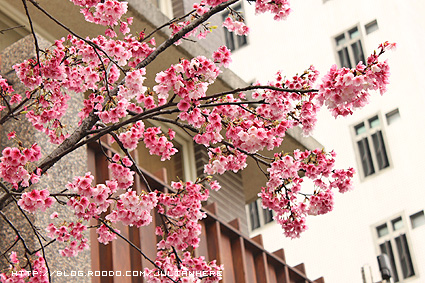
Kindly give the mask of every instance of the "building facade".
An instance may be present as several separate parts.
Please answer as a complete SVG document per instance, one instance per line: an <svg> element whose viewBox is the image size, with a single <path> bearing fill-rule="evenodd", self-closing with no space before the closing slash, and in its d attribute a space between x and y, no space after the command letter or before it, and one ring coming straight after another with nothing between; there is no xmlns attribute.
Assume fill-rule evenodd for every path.
<svg viewBox="0 0 425 283"><path fill-rule="evenodd" d="M209 216L202 224L203 234L198 255L203 255L210 260L217 259L219 264L224 264L227 268L223 275L223 282L312 282L306 275L303 263L292 267L287 264L283 250L279 250L274 253L268 252L264 249L261 237L249 238L245 207L247 201L254 198L259 188L256 183L251 182L250 177L253 173L249 171L243 174L226 174L219 178L223 189L211 196L211 202L204 207ZM61 257L57 251L58 247L46 249L51 271L70 273L70 271L127 271L141 270L151 265L125 242L118 240L106 246L97 242L95 232L90 235L92 250L75 259ZM0 72L3 77L13 81L15 90L20 91L19 84L13 73L12 65L29 57L35 56L29 28L22 5L19 1L0 0L0 30L4 30L5 36L1 35L0 48L1 59ZM202 162L206 160L206 152L200 147L194 146L192 140L177 132L176 145L182 153L167 163L161 163L157 160L151 159L145 150L141 148L135 151L135 160L143 160L140 164L152 187L164 190L169 190L169 183L177 175L191 180L203 172ZM102 151L111 154L118 150L103 140L101 145L90 145L69 158L54 166L48 177L43 177L41 185L60 191L73 176L83 175L87 170L91 171L98 183L104 182L110 176ZM129 2L129 12L134 18L133 28L137 29L146 28L146 33L165 22L179 6L175 2L171 8L167 1L147 3L134 0ZM77 8L67 1L55 6L51 1L43 0L37 2L75 32L84 37L103 33L102 29L85 23ZM154 85L154 74L183 58L202 54L210 57L210 53L197 44L185 42L177 47L173 47L156 63L151 67L147 80L148 84ZM153 225L139 229L120 226L122 233L151 258L155 257L157 239ZM53 24L34 8L29 6L32 19L43 46L48 46L53 40L67 35L67 31ZM26 142L40 141L39 137L24 121L17 121L8 127L2 127L1 148L11 145L7 135L13 128L27 138ZM72 279L56 274L52 278L54 282L70 282L70 279L80 282L144 282L141 276L130 277L107 276ZM321 144L311 138L302 138L299 130L293 130L287 140L283 150L313 148ZM211 89L216 92L245 85L243 81L230 71L225 71ZM0 220L0 253L9 248L9 240L13 242L14 233L3 220ZM78 117L76 113L81 109L81 97L76 96L70 106L73 111L70 116L70 125ZM50 221L47 217L37 214L32 219L37 227L46 226ZM156 37L157 42L163 41L171 32L166 31L159 33ZM15 211L8 211L8 216L16 224L24 220L13 218ZM139 191L144 189L142 184L136 181L134 188ZM31 229L24 228L26 238L31 238ZM1 269L6 268L8 262L1 262ZM31 239L31 245L37 246L35 239ZM319 278L315 282L323 282L323 278Z"/></svg>
<svg viewBox="0 0 425 283"><path fill-rule="evenodd" d="M393 277L394 282L420 283L425 281L425 232L423 175L425 154L422 149L425 139L425 132L421 122L425 119L422 80L425 74L425 57L421 52L425 46L425 41L420 35L424 32L425 20L421 15L425 10L424 1L385 1L311 0L307 1L291 1L293 11L286 21L274 22L266 15L254 16L254 7L244 4L245 18L251 29L247 44L234 52L232 70L247 81L264 81L271 77L279 70L288 77L301 72L312 64L324 75L333 63L341 67L353 67L360 61L364 61L382 41L397 42L397 51L386 54L391 68L390 84L386 93L382 96L377 93L370 98L370 104L348 117L335 119L325 111L320 112L317 128L312 134L329 150L335 150L337 154L337 164L339 168L355 167L356 171L354 191L336 197L334 210L329 214L308 219L309 230L297 240L285 239L280 230L271 220L269 213L262 210L258 203L249 205L247 209L251 226L251 235L262 234L266 249L284 248L293 265L306 257L310 275L323 274L327 283L352 282L379 282L381 278L376 257L380 254L387 253L394 272ZM245 59L255 53L264 62L259 65ZM374 281L370 280L369 267ZM366 271L363 279L362 266Z"/></svg>

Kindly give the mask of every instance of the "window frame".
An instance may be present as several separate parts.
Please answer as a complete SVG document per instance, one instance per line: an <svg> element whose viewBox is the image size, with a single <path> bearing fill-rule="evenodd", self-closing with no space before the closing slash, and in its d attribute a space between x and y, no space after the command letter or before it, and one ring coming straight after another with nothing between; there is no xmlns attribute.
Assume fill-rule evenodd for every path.
<svg viewBox="0 0 425 283"><path fill-rule="evenodd" d="M379 175L392 167L392 160L390 155L388 142L386 136L386 129L385 125L386 121L380 111L363 119L358 121L354 124L350 125L353 146L359 171L360 180L365 180L371 177ZM365 138L367 139L371 158L372 165L375 171L367 175L365 175L362 158L359 147L357 143ZM388 164L389 165L379 170L379 164L377 156L377 151L374 144L372 136L381 130L382 139ZM377 117L381 123L375 128L370 128L369 122L372 118ZM363 123L367 131L359 134L356 133L356 128Z"/></svg>
<svg viewBox="0 0 425 283"><path fill-rule="evenodd" d="M176 134L173 140L177 142L182 148L182 156L184 176L184 181L195 180L197 177L195 153L194 146L192 138L185 133L182 129L173 125L167 124L157 121L153 120L149 120L149 123L156 127L160 127L163 133L166 133L166 129L171 128Z"/></svg>
<svg viewBox="0 0 425 283"><path fill-rule="evenodd" d="M402 212L393 215L371 226L375 247L375 251L377 255L382 254L380 246L388 241L391 245L392 253L394 257L394 262L396 270L398 277L397 283L411 282L410 281L418 278L418 269L415 258L414 251L410 235L411 229L409 218ZM413 275L408 277L404 278L403 272L401 264L401 258L398 251L396 239L404 235L405 237L412 267L413 271ZM386 225L388 229L388 234L380 236L378 234L378 227L382 226ZM393 224L395 220L399 219L400 218L403 224L403 227L396 230L394 230ZM392 282L394 282L394 274L392 274ZM391 263L391 257L390 260Z"/></svg>
<svg viewBox="0 0 425 283"><path fill-rule="evenodd" d="M334 47L334 53L337 64L340 67L344 67L340 59L338 52L347 48L349 60L351 67L349 68L355 68L359 62L354 62L354 58L355 58L353 50L352 45L353 44L359 41L362 49L363 61L365 65L367 59L365 54L367 54L365 47L364 32L362 26L358 23L352 26L337 34L331 38L332 42L332 46ZM352 39L350 37L350 32L357 28L359 36ZM342 37L340 36L344 35L345 42L339 46L337 43L337 38Z"/></svg>
<svg viewBox="0 0 425 283"><path fill-rule="evenodd" d="M266 213L270 214L269 210L262 207L261 201L260 197L254 201L250 203L245 205L246 209L247 218L248 222L249 232L252 232L263 227L268 224L274 222L273 218L275 215L274 211L270 211L272 216L270 220L271 221L266 222ZM253 224L251 220L251 205L252 203L256 203L257 211L257 218L259 223L258 227L252 228Z"/></svg>

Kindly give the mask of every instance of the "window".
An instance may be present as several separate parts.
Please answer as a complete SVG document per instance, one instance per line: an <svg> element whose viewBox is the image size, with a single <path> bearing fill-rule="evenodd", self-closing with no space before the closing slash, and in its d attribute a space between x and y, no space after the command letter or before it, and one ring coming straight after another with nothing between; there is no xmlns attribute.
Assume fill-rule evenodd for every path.
<svg viewBox="0 0 425 283"><path fill-rule="evenodd" d="M360 30L358 27L354 27L335 37L334 39L336 51L338 59L339 66L342 67L353 68L361 61L365 64L365 59L364 55L363 50L362 38Z"/></svg>
<svg viewBox="0 0 425 283"><path fill-rule="evenodd" d="M374 174L390 166L383 131L383 127L379 115L376 115L354 126L355 148L358 158L361 174L363 178Z"/></svg>
<svg viewBox="0 0 425 283"><path fill-rule="evenodd" d="M151 0L154 5L165 15L169 18L173 18L173 10L172 1L170 0Z"/></svg>
<svg viewBox="0 0 425 283"><path fill-rule="evenodd" d="M412 258L411 249L409 246L408 233L407 226L402 216L396 216L374 227L378 254L387 254L389 258L392 269L392 277L395 282L403 282L404 279L414 276L415 274Z"/></svg>
<svg viewBox="0 0 425 283"><path fill-rule="evenodd" d="M249 226L251 231L273 221L273 211L272 211L268 209L263 209L261 205L261 199L257 199L257 200L252 202L247 205L249 223L250 225Z"/></svg>
<svg viewBox="0 0 425 283"><path fill-rule="evenodd" d="M410 219L413 230L414 229L420 226L425 225L425 218L424 211L422 210L410 216Z"/></svg>
<svg viewBox="0 0 425 283"><path fill-rule="evenodd" d="M365 25L365 30L367 35L379 29L378 24L376 19L374 20L369 23Z"/></svg>
<svg viewBox="0 0 425 283"><path fill-rule="evenodd" d="M237 35L233 32L229 32L227 28L223 28L226 46L232 51L238 49L247 44L247 40L246 36L239 36ZM232 8L232 9L237 12L241 12L242 11L242 7L241 5L237 5ZM229 14L230 13L224 13L223 16L223 21L226 19Z"/></svg>
<svg viewBox="0 0 425 283"><path fill-rule="evenodd" d="M400 118L400 116L399 109L397 108L385 114L388 126L389 125L396 123Z"/></svg>
<svg viewBox="0 0 425 283"><path fill-rule="evenodd" d="M190 137L180 129L172 127L176 134L175 138L173 140L174 147L179 151L176 154L172 156L170 160L161 161L159 156L150 154L148 149L140 141L137 152L139 163L142 168L152 173L167 183L171 183L173 181L186 180L195 180L196 176L195 160L194 153L193 143ZM146 128L154 126L161 128L165 134L168 128L165 124L152 121L152 123L144 121Z"/></svg>

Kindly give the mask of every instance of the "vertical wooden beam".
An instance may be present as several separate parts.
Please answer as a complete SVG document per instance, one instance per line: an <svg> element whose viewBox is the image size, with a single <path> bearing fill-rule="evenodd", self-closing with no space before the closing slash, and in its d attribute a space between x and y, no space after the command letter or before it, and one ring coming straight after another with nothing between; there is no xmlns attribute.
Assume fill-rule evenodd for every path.
<svg viewBox="0 0 425 283"><path fill-rule="evenodd" d="M116 240L109 244L110 246L112 243L112 257L114 274L115 274L114 278L114 282L125 283L131 283L131 277L128 276L115 276L120 273L116 273L121 271L121 275L127 271L131 271L130 252L130 247L125 241L118 237ZM129 239L128 227L118 222L115 226L120 232L121 235L126 238Z"/></svg>
<svg viewBox="0 0 425 283"><path fill-rule="evenodd" d="M140 253L138 251L131 247L130 249L130 253L131 271L143 271L142 266L142 262ZM129 240L135 245L139 248L140 248L140 239L139 230L137 227L133 226L134 227L129 227ZM132 279L131 283L142 283L143 281L143 276L132 276L131 279Z"/></svg>
<svg viewBox="0 0 425 283"><path fill-rule="evenodd" d="M302 274L302 278L303 276L304 280L300 280L299 282L305 283L308 282L304 279L307 279L306 274L306 272L304 263L302 263L298 264L299 265L292 267L295 269L301 272Z"/></svg>
<svg viewBox="0 0 425 283"><path fill-rule="evenodd" d="M245 248L246 261L247 265L247 276L248 282L252 283L256 283L257 282L256 277L256 270L257 268L255 264L254 256L252 250ZM246 244L245 247L247 247Z"/></svg>
<svg viewBox="0 0 425 283"><path fill-rule="evenodd" d="M238 237L232 240L232 252L234 271L235 278L236 282L241 283L247 283L249 282L247 276L247 266L245 250L244 241L242 237Z"/></svg>
<svg viewBox="0 0 425 283"><path fill-rule="evenodd" d="M208 223L206 227L207 238L208 244L208 251L209 259L211 260L215 259L217 260L217 264L219 265L223 263L223 261L221 257L222 253L221 236L220 223L214 220L212 223Z"/></svg>
<svg viewBox="0 0 425 283"><path fill-rule="evenodd" d="M223 273L223 282L228 283L238 283L238 281L235 281L235 267L236 267L233 263L233 257L231 239L230 239L228 234L226 233L221 233L220 237L221 247L222 245L221 253L220 257L222 261L222 263L225 267Z"/></svg>
<svg viewBox="0 0 425 283"><path fill-rule="evenodd" d="M256 268L256 275L257 283L268 283L270 282L267 267L268 267L267 263L266 254L262 251L254 257L254 260Z"/></svg>
<svg viewBox="0 0 425 283"><path fill-rule="evenodd" d="M284 267L277 270L277 274L276 274L278 282L286 283L290 283L289 273L289 269L286 263L286 259L285 254L283 249L280 249L272 253L277 256L285 262L285 263Z"/></svg>

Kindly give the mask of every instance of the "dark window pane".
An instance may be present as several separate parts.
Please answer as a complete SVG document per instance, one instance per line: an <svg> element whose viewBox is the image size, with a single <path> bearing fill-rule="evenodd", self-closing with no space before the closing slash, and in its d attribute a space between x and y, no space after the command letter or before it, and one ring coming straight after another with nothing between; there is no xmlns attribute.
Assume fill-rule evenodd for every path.
<svg viewBox="0 0 425 283"><path fill-rule="evenodd" d="M369 119L369 124L370 128L374 128L379 126L380 125L380 121L378 117L379 116L374 116L374 117Z"/></svg>
<svg viewBox="0 0 425 283"><path fill-rule="evenodd" d="M375 172L372 161L369 144L367 138L363 138L363 139L357 142L358 147L362 164L364 175L365 177L375 173Z"/></svg>
<svg viewBox="0 0 425 283"><path fill-rule="evenodd" d="M253 230L259 227L260 227L259 217L258 213L258 209L256 201L255 201L249 204L249 211L251 227L251 230Z"/></svg>
<svg viewBox="0 0 425 283"><path fill-rule="evenodd" d="M352 67L352 65L351 65L348 51L347 46L339 51L338 52L338 56L340 61L341 67L353 68Z"/></svg>
<svg viewBox="0 0 425 283"><path fill-rule="evenodd" d="M349 31L350 40L351 39L353 39L359 36L360 36L360 34L357 27L354 28Z"/></svg>
<svg viewBox="0 0 425 283"><path fill-rule="evenodd" d="M373 144L375 149L376 158L378 163L379 170L380 170L389 166L389 164L384 143L382 133L381 131L377 131L376 133L372 135Z"/></svg>
<svg viewBox="0 0 425 283"><path fill-rule="evenodd" d="M354 55L354 60L355 64L356 64L361 61L366 64L365 59L363 52L363 51L360 40L359 40L352 44L351 43L351 47Z"/></svg>
<svg viewBox="0 0 425 283"><path fill-rule="evenodd" d="M406 236L404 233L395 239L396 240L397 250L399 254L399 260L401 267L403 275L403 278L407 278L412 276L415 274L414 272L411 258L410 253L407 242Z"/></svg>
<svg viewBox="0 0 425 283"><path fill-rule="evenodd" d="M247 41L246 36L242 35L243 36L237 36L237 38L238 48L239 48L247 44Z"/></svg>
<svg viewBox="0 0 425 283"><path fill-rule="evenodd" d="M383 224L383 225L377 227L376 230L377 228L378 237L382 237L389 234L389 230L388 229L387 224Z"/></svg>
<svg viewBox="0 0 425 283"><path fill-rule="evenodd" d="M394 280L394 282L399 282L399 279L398 274L396 268L394 256L391 244L389 241L387 241L380 245L380 247L381 253L386 254L387 254L390 260L390 262L392 270L392 277Z"/></svg>
<svg viewBox="0 0 425 283"><path fill-rule="evenodd" d="M235 44L233 36L232 32L231 34L225 27L224 34L225 32L225 38L226 46L232 51L236 50L235 49Z"/></svg>
<svg viewBox="0 0 425 283"><path fill-rule="evenodd" d="M397 108L386 114L387 124L390 125L396 122L400 119L400 116L399 109Z"/></svg>
<svg viewBox="0 0 425 283"><path fill-rule="evenodd" d="M403 228L404 226L404 225L403 221L401 217L399 217L391 221L393 229L393 231L396 231Z"/></svg>
<svg viewBox="0 0 425 283"><path fill-rule="evenodd" d="M273 211L268 209L264 209L263 211L264 219L264 223L268 223L272 221L273 221Z"/></svg>
<svg viewBox="0 0 425 283"><path fill-rule="evenodd" d="M411 224L413 229L423 225L425 225L425 217L423 209L422 211L416 213L410 216Z"/></svg>
<svg viewBox="0 0 425 283"><path fill-rule="evenodd" d="M366 132L366 128L364 124L365 123L362 123L356 126L355 127L356 135L359 135Z"/></svg>
<svg viewBox="0 0 425 283"><path fill-rule="evenodd" d="M335 38L336 44L338 46L343 45L345 42L345 35L343 34Z"/></svg>
<svg viewBox="0 0 425 283"><path fill-rule="evenodd" d="M366 34L369 34L379 29L378 28L377 20L375 20L365 25Z"/></svg>

